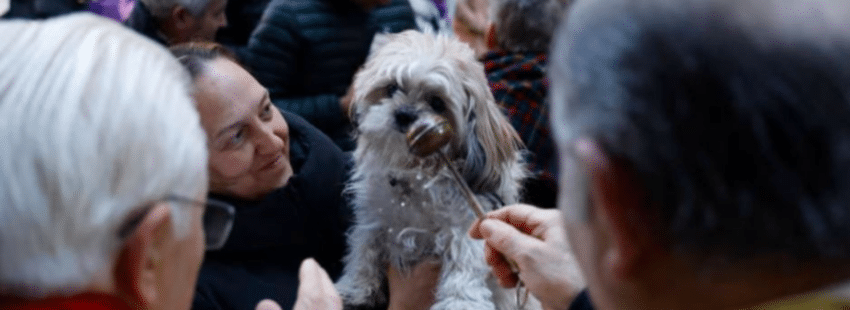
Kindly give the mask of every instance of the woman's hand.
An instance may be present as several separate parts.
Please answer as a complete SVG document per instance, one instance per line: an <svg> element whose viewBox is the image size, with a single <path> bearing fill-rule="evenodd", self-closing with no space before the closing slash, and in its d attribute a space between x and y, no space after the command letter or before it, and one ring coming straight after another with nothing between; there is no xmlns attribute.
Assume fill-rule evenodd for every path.
<svg viewBox="0 0 850 310"><path fill-rule="evenodd" d="M328 274L311 257L302 262L299 272L299 284L296 301L293 310L311 310L320 309L341 310L343 309L341 297L335 288ZM282 310L279 304L269 299L265 299L258 303L255 310Z"/></svg>
<svg viewBox="0 0 850 310"><path fill-rule="evenodd" d="M406 310L429 309L434 302L434 289L439 278L441 265L437 262L428 261L418 264L408 275L404 275L394 268L390 267L388 271L388 276L390 295L388 310ZM298 289L297 298L293 310L336 309L342 310L342 301L331 280L325 271L312 259L306 259L301 265L299 275L300 284ZM256 305L256 310L282 310L278 303L266 298Z"/></svg>
<svg viewBox="0 0 850 310"><path fill-rule="evenodd" d="M389 293L389 301L388 310L407 310L430 309L434 302L434 291L440 276L441 266L439 262L433 261L425 261L414 267L408 275L403 274L391 266L388 271Z"/></svg>
<svg viewBox="0 0 850 310"><path fill-rule="evenodd" d="M584 284L576 273L578 266L570 251L562 215L559 210L546 210L527 205L518 204L504 207L487 214L485 219L473 225L469 232L471 237L485 240L485 259L492 268L493 275L497 277L502 287L515 287L520 278L531 293L540 300L544 307L552 309L567 309ZM518 276L512 269L507 259L515 262L520 271Z"/></svg>

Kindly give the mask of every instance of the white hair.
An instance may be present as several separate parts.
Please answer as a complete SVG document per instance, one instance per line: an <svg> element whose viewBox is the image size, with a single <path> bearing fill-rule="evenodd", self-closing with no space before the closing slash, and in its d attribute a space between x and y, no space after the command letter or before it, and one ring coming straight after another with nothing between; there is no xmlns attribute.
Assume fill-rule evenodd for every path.
<svg viewBox="0 0 850 310"><path fill-rule="evenodd" d="M10 1L8 0L0 0L0 16L2 16L9 11L10 7Z"/></svg>
<svg viewBox="0 0 850 310"><path fill-rule="evenodd" d="M158 18L165 18L169 16L172 9L176 6L180 6L184 7L194 16L201 16L207 8L211 0L138 0L147 7L153 17Z"/></svg>
<svg viewBox="0 0 850 310"><path fill-rule="evenodd" d="M206 139L191 97L188 76L166 49L116 23L84 12L45 21L0 21L0 95L0 234L0 293L33 298L77 293L90 285L96 273L114 264L122 242L117 232L130 215L169 195L197 197L207 191L207 158ZM186 237L188 230L187 206L171 205L177 237Z"/></svg>

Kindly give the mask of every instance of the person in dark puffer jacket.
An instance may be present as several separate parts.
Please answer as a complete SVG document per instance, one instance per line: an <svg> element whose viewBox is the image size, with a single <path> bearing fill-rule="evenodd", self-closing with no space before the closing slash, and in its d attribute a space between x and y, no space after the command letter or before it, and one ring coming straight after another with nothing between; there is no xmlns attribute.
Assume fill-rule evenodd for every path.
<svg viewBox="0 0 850 310"><path fill-rule="evenodd" d="M343 99L355 73L364 62L375 34L383 32L393 33L416 28L413 13L408 0L273 0L268 6L261 20L252 34L245 53L239 55L256 77L269 91L274 104L283 110L290 111L303 117L328 135L344 150L353 150L352 128L346 111L351 99Z"/></svg>
<svg viewBox="0 0 850 310"><path fill-rule="evenodd" d="M270 0L240 0L238 1L228 1L225 10L227 18L227 25L218 31L215 38L216 42L226 47L234 53L239 60L243 60L249 38L259 22Z"/></svg>
<svg viewBox="0 0 850 310"><path fill-rule="evenodd" d="M557 194L557 167L553 142L550 135L548 104L546 99L549 83L545 75L547 51L551 37L570 1L552 0L490 0L492 21L487 32L487 43L489 51L483 56L487 78L496 101L505 111L512 125L516 129L529 152L527 153L529 166L534 175L525 182L522 201L545 208L554 208Z"/></svg>
<svg viewBox="0 0 850 310"><path fill-rule="evenodd" d="M244 49L247 44L251 34L259 22L270 0L234 0L228 2L225 11L228 18L228 25L217 32L216 41L221 44L226 46L230 49L239 54L239 49Z"/></svg>

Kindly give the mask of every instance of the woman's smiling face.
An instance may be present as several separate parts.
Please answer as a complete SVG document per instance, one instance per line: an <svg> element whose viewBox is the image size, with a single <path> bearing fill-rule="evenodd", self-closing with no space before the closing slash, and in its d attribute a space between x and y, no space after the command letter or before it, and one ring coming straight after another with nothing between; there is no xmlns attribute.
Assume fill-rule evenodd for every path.
<svg viewBox="0 0 850 310"><path fill-rule="evenodd" d="M289 153L289 133L287 124L279 111L271 102L266 89L244 69L234 62L223 57L219 57L206 63L202 72L195 80L196 92L195 97L201 117L202 124L207 133L209 149L210 192L218 194L223 194L246 199L257 199L270 192L285 185L293 173Z"/></svg>

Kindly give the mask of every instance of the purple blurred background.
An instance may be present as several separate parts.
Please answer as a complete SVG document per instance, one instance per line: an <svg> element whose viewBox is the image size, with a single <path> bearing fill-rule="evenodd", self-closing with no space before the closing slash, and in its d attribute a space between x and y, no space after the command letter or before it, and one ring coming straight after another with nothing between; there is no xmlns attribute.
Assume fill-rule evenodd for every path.
<svg viewBox="0 0 850 310"><path fill-rule="evenodd" d="M135 4L136 0L93 0L89 2L89 10L97 14L114 19L120 22L125 20L129 15Z"/></svg>

